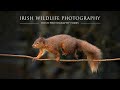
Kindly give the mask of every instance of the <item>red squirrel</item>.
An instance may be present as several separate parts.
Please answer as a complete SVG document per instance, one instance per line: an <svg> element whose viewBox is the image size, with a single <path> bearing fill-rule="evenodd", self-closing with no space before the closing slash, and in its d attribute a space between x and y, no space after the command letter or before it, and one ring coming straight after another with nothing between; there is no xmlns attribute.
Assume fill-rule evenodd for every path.
<svg viewBox="0 0 120 90"><path fill-rule="evenodd" d="M63 55L66 55L73 54L76 59L78 59L77 51L83 51L83 52L87 57L89 65L91 69L92 73L95 72L97 72L100 61L92 61L94 60L98 60L102 58L102 54L101 50L97 47L84 40L81 40L76 38L69 35L63 34L59 34L61 35L57 35L47 38L46 40L44 37L40 37L37 39L35 41L32 46L33 48L40 49L39 54L33 59L35 60L40 58L44 55L45 51L46 51L50 52L54 54L56 58L56 61L59 62L60 60L60 50L61 50Z"/></svg>

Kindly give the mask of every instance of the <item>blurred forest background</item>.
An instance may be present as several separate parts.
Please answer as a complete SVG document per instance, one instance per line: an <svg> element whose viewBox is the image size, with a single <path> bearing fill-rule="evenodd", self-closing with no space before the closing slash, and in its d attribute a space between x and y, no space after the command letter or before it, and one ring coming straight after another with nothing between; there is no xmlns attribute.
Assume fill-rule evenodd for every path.
<svg viewBox="0 0 120 90"><path fill-rule="evenodd" d="M103 53L103 58L119 58L120 56L120 35L119 37L120 31L120 11L0 11L0 53L24 55L29 55L34 57L38 55L38 50L32 49L32 45L35 39L38 38L39 34L41 34L46 38L58 34L68 34L77 38L85 40L95 45L101 49ZM64 62L58 63L54 61L38 61L34 62L33 63L31 59L24 58L8 57L0 57L0 79L119 79L120 77L120 61L103 62L100 64L100 68L98 73L96 74L92 74L89 67L87 62L78 62L70 63L72 62L66 63ZM69 24L61 25L63 24L53 25L55 24L49 25L41 24L21 25L20 23L19 16L27 16L39 16L54 15L58 16L63 15L79 15L77 16L85 15L87 16L92 15L96 15L101 16L101 19L100 23L102 23L97 25L93 24L79 24L75 25ZM52 55L48 53L42 58L52 57ZM84 57L83 53L79 53L79 58L84 58ZM40 21L36 21L32 20L34 21L27 21L30 22L34 23L38 22L42 22ZM61 56L61 58L68 59L71 57L67 57Z"/></svg>

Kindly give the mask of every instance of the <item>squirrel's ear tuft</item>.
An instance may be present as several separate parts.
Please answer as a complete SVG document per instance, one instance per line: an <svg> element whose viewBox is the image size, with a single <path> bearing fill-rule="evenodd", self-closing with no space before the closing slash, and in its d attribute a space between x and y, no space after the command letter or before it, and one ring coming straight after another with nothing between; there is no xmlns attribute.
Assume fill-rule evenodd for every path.
<svg viewBox="0 0 120 90"><path fill-rule="evenodd" d="M45 39L43 35L41 34L39 34L39 38L44 39Z"/></svg>
<svg viewBox="0 0 120 90"><path fill-rule="evenodd" d="M42 34L40 32L39 37L42 37Z"/></svg>

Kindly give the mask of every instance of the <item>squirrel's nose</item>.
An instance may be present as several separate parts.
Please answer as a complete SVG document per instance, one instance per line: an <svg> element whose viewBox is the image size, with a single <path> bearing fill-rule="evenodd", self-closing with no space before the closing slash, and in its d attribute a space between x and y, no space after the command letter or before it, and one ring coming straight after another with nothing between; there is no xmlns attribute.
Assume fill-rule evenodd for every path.
<svg viewBox="0 0 120 90"><path fill-rule="evenodd" d="M32 45L33 48L36 46Z"/></svg>

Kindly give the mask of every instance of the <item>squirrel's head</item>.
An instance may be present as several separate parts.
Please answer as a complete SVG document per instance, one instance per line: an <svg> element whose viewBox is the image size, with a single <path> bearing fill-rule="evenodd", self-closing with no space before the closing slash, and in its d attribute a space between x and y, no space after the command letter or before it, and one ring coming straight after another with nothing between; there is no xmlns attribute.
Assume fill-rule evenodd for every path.
<svg viewBox="0 0 120 90"><path fill-rule="evenodd" d="M41 37L37 38L39 39L36 39L32 46L34 48L41 48L45 46L44 43L45 45L45 38Z"/></svg>

